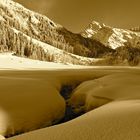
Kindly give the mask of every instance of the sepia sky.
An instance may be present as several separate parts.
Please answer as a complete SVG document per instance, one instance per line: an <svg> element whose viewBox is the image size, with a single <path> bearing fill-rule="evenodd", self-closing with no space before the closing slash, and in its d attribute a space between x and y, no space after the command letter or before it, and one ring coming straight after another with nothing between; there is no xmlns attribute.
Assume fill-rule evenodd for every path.
<svg viewBox="0 0 140 140"><path fill-rule="evenodd" d="M140 4L140 0L14 0L22 4L26 7L33 10L38 12L44 14L54 21L62 25L68 29L74 32L79 32L81 31L93 20L110 25L116 27L129 28L133 27L138 26L140 25L140 7L139 9Z"/></svg>

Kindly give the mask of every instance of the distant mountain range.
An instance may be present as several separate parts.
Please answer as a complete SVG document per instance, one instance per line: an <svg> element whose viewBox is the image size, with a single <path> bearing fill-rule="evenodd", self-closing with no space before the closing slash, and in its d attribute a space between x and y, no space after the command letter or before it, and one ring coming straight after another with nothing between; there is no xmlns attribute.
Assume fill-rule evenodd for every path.
<svg viewBox="0 0 140 140"><path fill-rule="evenodd" d="M140 27L138 26L139 27L134 27L129 30L136 32L140 32Z"/></svg>
<svg viewBox="0 0 140 140"><path fill-rule="evenodd" d="M136 47L140 47L140 31L139 33L140 29L138 28L132 28L131 30L125 29L114 28L109 26L104 25L106 24L101 24L97 22L93 21L93 22L89 24L89 25L85 30L85 31L81 33L82 36L86 38L88 38L96 40L100 42L106 46L111 48L112 49L116 49L120 47L122 47L129 43L130 44L132 45L130 46Z"/></svg>
<svg viewBox="0 0 140 140"><path fill-rule="evenodd" d="M97 22L93 21L85 30L78 34L73 33L69 31L61 25L55 23L51 20L45 16L29 10L25 8L19 4L10 0L0 0L0 52L5 52L10 51L14 52L18 56L41 60L46 61L76 64L91 65L103 63L107 64L102 60L107 60L110 64L110 58L113 59L113 65L114 63L114 59L116 60L121 57L122 61L128 60L128 58L124 56L124 52L122 56L122 53L125 49L128 55L133 51L131 50L139 52L140 44L140 34L138 31L114 28L104 25L106 24L101 24ZM136 55L139 56L139 54ZM99 63L96 62L99 61Z"/></svg>

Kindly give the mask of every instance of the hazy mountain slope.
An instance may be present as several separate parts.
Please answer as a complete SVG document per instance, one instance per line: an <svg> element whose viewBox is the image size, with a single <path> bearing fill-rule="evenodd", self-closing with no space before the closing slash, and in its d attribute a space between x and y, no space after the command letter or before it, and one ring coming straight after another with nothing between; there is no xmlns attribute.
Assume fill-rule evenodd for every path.
<svg viewBox="0 0 140 140"><path fill-rule="evenodd" d="M73 34L72 32L68 31L64 28L62 29L64 30L58 30L59 34L62 34L64 37L67 43L68 41L72 47L73 46L74 46L73 53L84 56L91 57L101 57L109 53L114 51L108 47L104 45L100 42L99 41L88 38L85 38L83 37L79 34ZM84 45L84 50L83 48Z"/></svg>
<svg viewBox="0 0 140 140"><path fill-rule="evenodd" d="M131 31L138 32L140 33L140 27L138 26L139 27L134 27L130 29Z"/></svg>
<svg viewBox="0 0 140 140"><path fill-rule="evenodd" d="M126 29L112 28L114 27L106 26L105 24L101 24L97 22L93 21L93 22L89 24L89 26L85 29L86 30L82 32L81 35L87 38L89 38L97 40L106 46L108 46L113 49L115 49L119 47L125 46L126 43L130 43L132 45L130 46L136 47L140 47L140 33L138 32L134 32L134 30L131 31Z"/></svg>

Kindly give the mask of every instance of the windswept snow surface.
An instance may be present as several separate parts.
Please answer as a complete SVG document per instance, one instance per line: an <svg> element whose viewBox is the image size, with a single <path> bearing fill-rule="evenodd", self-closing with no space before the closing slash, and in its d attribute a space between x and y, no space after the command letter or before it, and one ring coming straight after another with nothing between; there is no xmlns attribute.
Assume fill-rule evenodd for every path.
<svg viewBox="0 0 140 140"><path fill-rule="evenodd" d="M7 133L11 134L19 134L43 127L47 126L53 122L58 120L63 117L65 108L65 104L64 100L60 95L60 90L63 85L71 85L75 83L83 83L73 91L73 97L78 90L78 89L84 92L85 96L82 97L87 100L86 104L90 105L90 109L84 110L87 111L92 110L84 115L69 122L62 124L38 130L21 135L9 138L9 140L56 140L73 140L71 139L80 140L89 140L93 139L98 140L106 140L110 139L117 140L124 140L125 137L128 140L139 140L139 125L140 121L139 116L140 115L139 108L140 107L139 102L139 91L140 73L139 68L121 67L94 67L96 68L84 69L68 69L31 71L27 70L21 71L10 71L0 70L0 83L1 81L0 90L1 88L0 96L1 100L0 105L2 109L1 116L5 114L8 120L1 128L1 135L4 135L5 129L6 127L8 129ZM74 102L79 102L80 97L82 95L80 92ZM109 99L108 102L104 102L104 99ZM3 118L1 118L0 122L3 122ZM94 101L94 93L96 98ZM92 98L87 98L89 96Z"/></svg>
<svg viewBox="0 0 140 140"><path fill-rule="evenodd" d="M139 85L140 81L140 76L137 74L125 73L121 73L123 74L108 75L94 80L86 81L79 85L75 90L71 98L70 103L75 109L75 111L86 111L86 112L96 108L113 101L120 100L139 99L140 99L140 93L139 95L140 87Z"/></svg>
<svg viewBox="0 0 140 140"><path fill-rule="evenodd" d="M1 70L0 83L0 90L1 88L0 97L1 100L0 105L0 135L8 137L27 132L41 128L49 126L56 123L61 120L64 116L65 112L65 101L60 95L59 91L61 86L59 80L57 82L57 79L54 81L48 77L48 80L43 76L32 75L33 71L25 74L23 71L18 73L18 72L10 74L11 71L7 71L6 74L4 69L3 72Z"/></svg>
<svg viewBox="0 0 140 140"><path fill-rule="evenodd" d="M128 140L139 140L140 138L139 134L140 112L139 107L140 109L140 100L126 100L124 101L118 101L112 102L96 109L72 121L63 124L40 130L39 130L19 136L8 139L10 140L47 140L78 140Z"/></svg>

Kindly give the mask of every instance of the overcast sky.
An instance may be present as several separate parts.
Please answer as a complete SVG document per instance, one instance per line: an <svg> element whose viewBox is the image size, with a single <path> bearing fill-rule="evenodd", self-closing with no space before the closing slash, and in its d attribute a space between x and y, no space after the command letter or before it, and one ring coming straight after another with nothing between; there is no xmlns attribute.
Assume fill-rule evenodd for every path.
<svg viewBox="0 0 140 140"><path fill-rule="evenodd" d="M54 21L64 26L68 29L74 32L79 32L81 31L93 20L113 26L117 27L128 28L134 27L140 25L140 0L15 0L22 4L26 7L33 10L38 12L44 14Z"/></svg>

